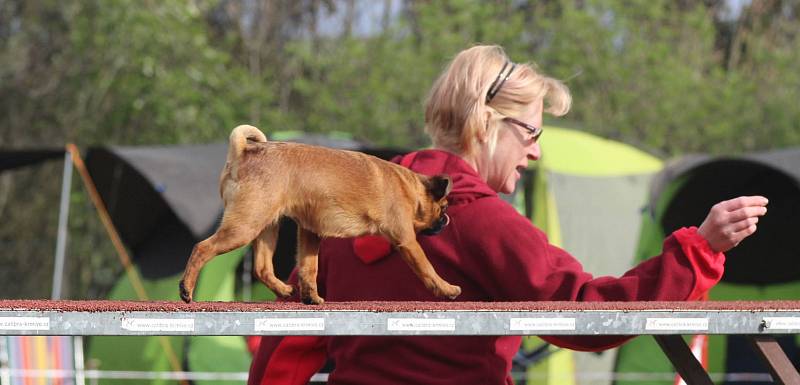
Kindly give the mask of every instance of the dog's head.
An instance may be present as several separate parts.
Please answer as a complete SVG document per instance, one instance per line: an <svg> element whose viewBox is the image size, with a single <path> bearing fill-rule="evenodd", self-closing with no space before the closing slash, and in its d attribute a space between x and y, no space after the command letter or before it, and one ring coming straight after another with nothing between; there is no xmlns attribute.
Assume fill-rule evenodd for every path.
<svg viewBox="0 0 800 385"><path fill-rule="evenodd" d="M447 216L446 211L448 205L447 196L450 192L452 188L452 181L448 175L443 174L430 177L423 177L422 182L425 188L426 194L426 198L421 200L417 215L417 220L421 222L419 227L423 235L435 235L442 231L449 222L449 216Z"/></svg>

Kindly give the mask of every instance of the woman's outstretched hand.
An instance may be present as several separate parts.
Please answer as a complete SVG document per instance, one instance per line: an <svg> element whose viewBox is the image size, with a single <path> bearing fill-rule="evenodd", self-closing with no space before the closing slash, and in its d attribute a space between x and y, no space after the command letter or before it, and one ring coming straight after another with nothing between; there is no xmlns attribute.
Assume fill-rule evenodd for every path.
<svg viewBox="0 0 800 385"><path fill-rule="evenodd" d="M698 229L698 234L704 237L715 252L724 252L738 245L741 241L755 232L757 228L758 219L766 213L767 198L760 196L743 196L718 203L712 207L708 215Z"/></svg>

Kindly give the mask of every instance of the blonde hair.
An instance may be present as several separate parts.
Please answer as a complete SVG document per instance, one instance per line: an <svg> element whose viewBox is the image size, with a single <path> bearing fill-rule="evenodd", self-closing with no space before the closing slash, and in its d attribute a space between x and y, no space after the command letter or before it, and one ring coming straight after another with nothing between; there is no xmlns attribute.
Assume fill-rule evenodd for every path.
<svg viewBox="0 0 800 385"><path fill-rule="evenodd" d="M487 104L486 97L487 93L503 67L509 60L502 47L494 45L478 45L462 51L454 58L433 85L425 104L425 130L432 139L434 146L464 155L470 155L474 153L480 137L486 137L489 142L489 148L493 153L497 140L497 133L503 116L519 116L524 108L534 102L542 99L546 102L545 111L555 116L562 116L570 110L571 98L568 88L560 81L539 73L531 63L518 64L493 98Z"/></svg>

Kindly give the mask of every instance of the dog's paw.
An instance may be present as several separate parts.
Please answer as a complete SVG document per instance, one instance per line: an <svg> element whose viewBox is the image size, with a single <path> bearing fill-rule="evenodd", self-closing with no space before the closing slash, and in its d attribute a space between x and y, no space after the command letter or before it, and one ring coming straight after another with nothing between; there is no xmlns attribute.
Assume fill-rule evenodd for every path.
<svg viewBox="0 0 800 385"><path fill-rule="evenodd" d="M179 288L180 296L183 301L187 303L191 303L192 301L192 295L190 291L186 288L183 279L179 284Z"/></svg>
<svg viewBox="0 0 800 385"><path fill-rule="evenodd" d="M287 298L291 296L293 292L293 287L289 285L283 284L279 285L277 285L273 290L277 296L284 298Z"/></svg>
<svg viewBox="0 0 800 385"><path fill-rule="evenodd" d="M309 295L307 296L303 296L302 301L304 304L309 305L320 305L324 303L324 299L317 295Z"/></svg>
<svg viewBox="0 0 800 385"><path fill-rule="evenodd" d="M461 289L459 286L451 285L447 285L447 287L443 290L439 291L438 295L441 297L445 297L451 300L453 300L458 297L461 293Z"/></svg>

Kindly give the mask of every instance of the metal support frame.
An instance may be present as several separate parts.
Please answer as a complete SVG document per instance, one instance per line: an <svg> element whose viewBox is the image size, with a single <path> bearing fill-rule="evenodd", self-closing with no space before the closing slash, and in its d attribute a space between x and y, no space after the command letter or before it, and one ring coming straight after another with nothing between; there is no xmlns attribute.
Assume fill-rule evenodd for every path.
<svg viewBox="0 0 800 385"><path fill-rule="evenodd" d="M653 337L681 376L688 385L714 385L708 374L694 355L689 347L680 335L654 335ZM746 337L754 349L762 359L771 374L773 381L779 384L792 385L800 384L800 374L778 343L772 335L750 335Z"/></svg>
<svg viewBox="0 0 800 385"><path fill-rule="evenodd" d="M712 385L714 384L706 371L701 364L696 358L689 347L680 335L657 335L653 336L660 347L687 385Z"/></svg>
<svg viewBox="0 0 800 385"><path fill-rule="evenodd" d="M774 381L780 384L800 384L800 375L797 370L778 343L772 336L760 335L747 336L753 347L767 366L771 374Z"/></svg>

